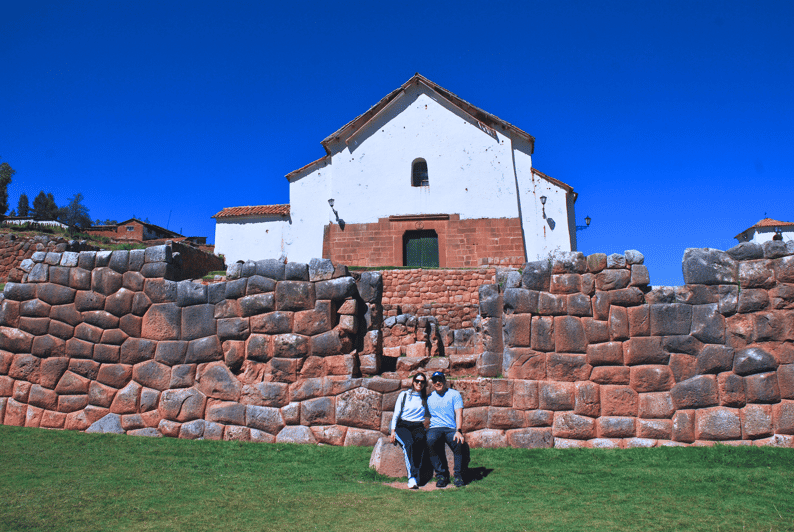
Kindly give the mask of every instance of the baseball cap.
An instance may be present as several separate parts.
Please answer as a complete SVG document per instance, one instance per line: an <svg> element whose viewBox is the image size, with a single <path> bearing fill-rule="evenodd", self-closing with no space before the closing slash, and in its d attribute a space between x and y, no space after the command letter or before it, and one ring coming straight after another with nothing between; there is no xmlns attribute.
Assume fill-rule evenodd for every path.
<svg viewBox="0 0 794 532"><path fill-rule="evenodd" d="M437 382L441 381L445 381L445 377L444 373L440 371L437 371L432 374L431 379L433 381Z"/></svg>

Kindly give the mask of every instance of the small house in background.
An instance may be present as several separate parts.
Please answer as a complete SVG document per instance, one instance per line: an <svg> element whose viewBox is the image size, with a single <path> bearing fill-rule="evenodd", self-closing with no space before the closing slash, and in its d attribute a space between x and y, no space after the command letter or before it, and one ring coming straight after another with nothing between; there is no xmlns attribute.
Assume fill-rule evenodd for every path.
<svg viewBox="0 0 794 532"><path fill-rule="evenodd" d="M734 237L741 243L746 242L762 243L773 240L777 240L790 241L794 240L794 223L781 221L768 218L764 218L755 224Z"/></svg>
<svg viewBox="0 0 794 532"><path fill-rule="evenodd" d="M95 236L103 236L119 241L142 242L153 240L171 239L178 241L184 239L183 235L150 223L147 223L134 218L114 225L105 225L93 226L86 228L84 232L88 233Z"/></svg>
<svg viewBox="0 0 794 532"><path fill-rule="evenodd" d="M275 258L304 263L318 256L355 266L395 266L465 268L491 264L517 266L558 252L576 250L574 206L577 196L572 187L531 167L535 139L523 130L467 102L418 73L363 114L321 141L326 155L286 175L289 185L290 204L225 208L216 214L216 249L229 262Z"/></svg>

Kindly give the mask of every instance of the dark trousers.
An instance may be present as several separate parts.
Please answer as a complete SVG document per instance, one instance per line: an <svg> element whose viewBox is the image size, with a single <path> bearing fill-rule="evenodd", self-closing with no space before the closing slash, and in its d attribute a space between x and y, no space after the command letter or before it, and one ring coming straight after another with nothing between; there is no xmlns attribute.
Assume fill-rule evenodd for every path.
<svg viewBox="0 0 794 532"><path fill-rule="evenodd" d="M430 428L427 433L427 442L430 453L430 459L437 476L449 479L450 477L446 456L445 448L445 444L449 446L453 453L454 459L454 473L456 478L462 478L463 451L462 445L454 440L455 429L442 427L440 428Z"/></svg>
<svg viewBox="0 0 794 532"><path fill-rule="evenodd" d="M420 472L425 445L425 431L423 423L415 423L400 421L395 431L396 439L402 445L407 473L409 478L413 478L418 481L420 477Z"/></svg>

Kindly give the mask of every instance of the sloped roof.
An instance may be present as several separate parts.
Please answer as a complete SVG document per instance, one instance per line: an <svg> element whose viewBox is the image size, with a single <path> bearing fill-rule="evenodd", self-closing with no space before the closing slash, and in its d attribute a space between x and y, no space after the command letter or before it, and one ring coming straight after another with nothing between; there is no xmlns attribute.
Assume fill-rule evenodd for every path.
<svg viewBox="0 0 794 532"><path fill-rule="evenodd" d="M330 155L329 143L334 140L340 138L347 133L356 129L368 122L392 101L407 90L411 85L422 84L428 87L476 119L492 127L496 125L511 131L529 142L534 150L534 137L517 127L467 102L453 93L434 83L417 72L403 85L390 93L367 111L357 117L329 136L321 142Z"/></svg>
<svg viewBox="0 0 794 532"><path fill-rule="evenodd" d="M132 218L116 224L116 227L120 226L125 225L131 222L137 222L142 225L171 237L183 237L183 235L154 224L145 222L135 218Z"/></svg>
<svg viewBox="0 0 794 532"><path fill-rule="evenodd" d="M540 171L533 167L532 170L533 173L550 182L566 190L567 193L572 193L574 188L567 184Z"/></svg>
<svg viewBox="0 0 794 532"><path fill-rule="evenodd" d="M271 216L275 215L282 216L289 216L290 212L290 204L277 204L275 205L241 206L237 207L228 207L219 212L212 217L217 219L222 218L229 218L249 216Z"/></svg>
<svg viewBox="0 0 794 532"><path fill-rule="evenodd" d="M733 238L738 238L745 233L753 229L759 228L790 227L794 227L794 222L789 222L781 221L769 218L765 218L758 221L757 223L741 232Z"/></svg>

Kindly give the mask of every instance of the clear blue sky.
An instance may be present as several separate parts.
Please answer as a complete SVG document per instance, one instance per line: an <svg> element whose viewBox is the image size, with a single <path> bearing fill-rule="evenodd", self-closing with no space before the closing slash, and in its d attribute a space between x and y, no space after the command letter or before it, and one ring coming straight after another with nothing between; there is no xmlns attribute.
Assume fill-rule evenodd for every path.
<svg viewBox="0 0 794 532"><path fill-rule="evenodd" d="M23 191L32 200L40 190L53 193L59 206L81 192L93 219L140 217L184 234L214 237L214 214L225 206L288 203L286 174L325 154L319 142L418 72L464 99L520 127L537 138L533 166L575 187L578 224L589 214L593 225L579 234L579 249L585 253L642 250L654 285L683 283L680 262L686 247L730 248L735 235L765 216L794 222L794 2L678 1L345 2L7 1L2 2L3 36L0 45L0 157L18 171L9 190L12 208Z"/></svg>

